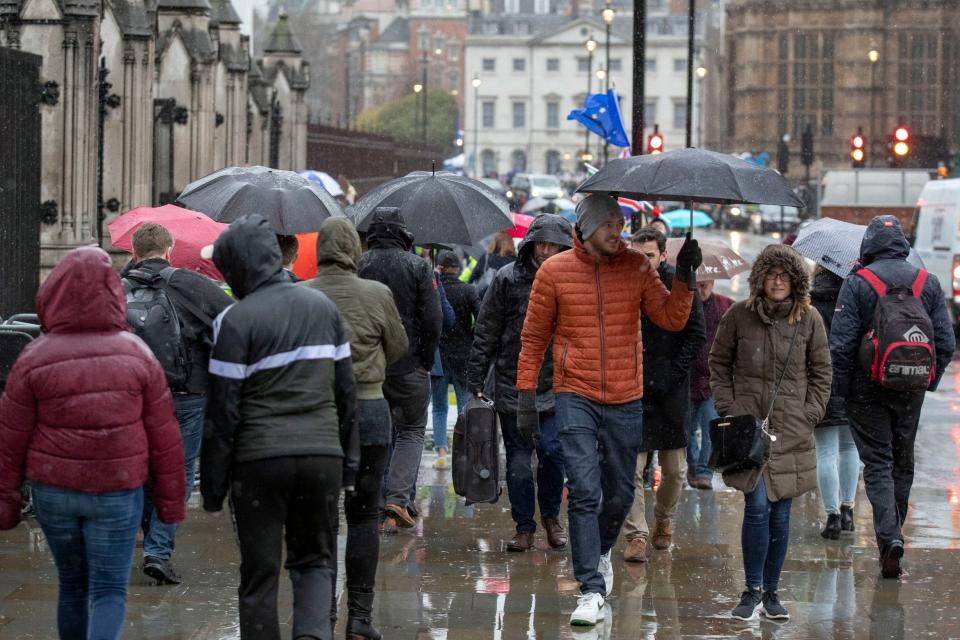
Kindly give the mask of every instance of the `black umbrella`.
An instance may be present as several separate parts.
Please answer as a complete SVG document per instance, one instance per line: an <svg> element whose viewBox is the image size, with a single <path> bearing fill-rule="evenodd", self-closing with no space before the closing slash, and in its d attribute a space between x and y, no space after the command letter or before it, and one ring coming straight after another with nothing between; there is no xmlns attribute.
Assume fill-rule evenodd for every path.
<svg viewBox="0 0 960 640"><path fill-rule="evenodd" d="M634 199L665 200L727 204L764 204L790 206L803 208L805 204L793 191L788 182L776 171L729 155L695 148L687 148L654 155L634 156L610 161L600 170L579 186L578 192L614 194Z"/></svg>
<svg viewBox="0 0 960 640"><path fill-rule="evenodd" d="M179 196L178 202L191 209L204 213L216 221L229 223L244 215L256 213L262 215L278 234L288 235L317 231L326 218L344 215L338 203L325 189L296 173L259 166L225 168L190 183Z"/></svg>
<svg viewBox="0 0 960 640"><path fill-rule="evenodd" d="M381 185L360 199L348 212L359 232L366 232L375 210L382 206L397 207L418 245L472 245L492 233L513 227L514 223L506 199L479 181L449 172L416 171Z"/></svg>

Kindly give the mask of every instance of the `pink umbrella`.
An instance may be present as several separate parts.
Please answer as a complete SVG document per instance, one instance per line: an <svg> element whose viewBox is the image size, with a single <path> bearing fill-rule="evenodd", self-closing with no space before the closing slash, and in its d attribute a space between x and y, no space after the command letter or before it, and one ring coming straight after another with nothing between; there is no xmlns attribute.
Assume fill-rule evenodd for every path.
<svg viewBox="0 0 960 640"><path fill-rule="evenodd" d="M204 214L170 204L155 208L141 207L125 212L108 225L111 243L116 247L132 253L132 237L139 226L148 222L163 225L175 239L171 260L172 266L194 270L213 279L222 281L223 277L211 260L202 259L200 253L202 248L215 242L228 225L213 220Z"/></svg>
<svg viewBox="0 0 960 640"><path fill-rule="evenodd" d="M523 238L526 232L536 217L520 213L511 213L515 226L505 231L512 237L517 238Z"/></svg>

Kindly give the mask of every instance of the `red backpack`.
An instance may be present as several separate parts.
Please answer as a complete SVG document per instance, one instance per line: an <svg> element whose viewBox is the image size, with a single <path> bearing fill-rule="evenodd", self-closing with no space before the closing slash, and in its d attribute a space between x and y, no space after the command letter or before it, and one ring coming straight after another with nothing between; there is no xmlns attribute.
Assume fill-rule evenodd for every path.
<svg viewBox="0 0 960 640"><path fill-rule="evenodd" d="M870 380L885 388L895 391L919 391L926 390L935 377L935 359L932 322L921 300L921 296L928 273L921 268L910 288L899 286L890 287L868 268L863 268L855 273L868 282L877 294L878 299L870 329L864 337L860 347L860 364L869 374Z"/></svg>

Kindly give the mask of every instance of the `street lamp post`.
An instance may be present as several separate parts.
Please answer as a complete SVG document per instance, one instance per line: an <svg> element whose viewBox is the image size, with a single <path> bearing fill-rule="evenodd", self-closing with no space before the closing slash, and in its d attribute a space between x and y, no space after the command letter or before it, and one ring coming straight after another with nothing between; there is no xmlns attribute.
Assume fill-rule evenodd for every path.
<svg viewBox="0 0 960 640"><path fill-rule="evenodd" d="M479 130L479 119L478 115L479 95L479 88L481 84L481 80L476 73L471 83L474 89L474 135L473 158L473 163L474 177L480 177L479 160L479 138L478 134Z"/></svg>
<svg viewBox="0 0 960 640"><path fill-rule="evenodd" d="M592 66L593 54L597 46L597 43L592 34L590 36L584 45L588 53L587 86L587 95L589 98L592 88ZM584 162L586 162L589 155L589 129L585 129L584 158Z"/></svg>
<svg viewBox="0 0 960 640"><path fill-rule="evenodd" d="M608 93L610 86L611 56L611 31L612 23L615 17L615 11L611 5L611 0L607 0L605 9L601 13L605 26L605 37L606 35L605 48L606 58L604 91ZM604 163L608 162L609 154L609 141L604 141L603 152Z"/></svg>
<svg viewBox="0 0 960 640"><path fill-rule="evenodd" d="M870 100L870 111L869 134L870 141L868 145L869 156L871 165L875 166L874 154L876 150L875 105L876 81L876 70L880 55L878 50L872 48L868 53L868 60L870 61L871 71Z"/></svg>

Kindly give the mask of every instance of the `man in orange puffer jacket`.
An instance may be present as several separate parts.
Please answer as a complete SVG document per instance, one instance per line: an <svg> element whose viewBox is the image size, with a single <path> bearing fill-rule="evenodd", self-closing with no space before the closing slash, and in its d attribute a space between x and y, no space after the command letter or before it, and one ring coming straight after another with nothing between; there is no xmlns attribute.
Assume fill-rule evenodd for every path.
<svg viewBox="0 0 960 640"><path fill-rule="evenodd" d="M627 248L620 235L624 219L615 197L597 194L578 203L574 249L551 258L539 268L534 283L521 337L522 346L518 364L518 424L536 430L535 390L546 347L553 341L554 389L569 492L568 516L574 569L582 594L570 620L573 625L594 625L603 614L604 598L610 595L613 576L609 555L634 498L633 476L641 440L643 380L640 311L658 325L673 332L685 327L694 297L687 282L702 260L696 240L686 240L678 256L675 286L668 291L643 253Z"/></svg>

